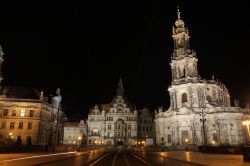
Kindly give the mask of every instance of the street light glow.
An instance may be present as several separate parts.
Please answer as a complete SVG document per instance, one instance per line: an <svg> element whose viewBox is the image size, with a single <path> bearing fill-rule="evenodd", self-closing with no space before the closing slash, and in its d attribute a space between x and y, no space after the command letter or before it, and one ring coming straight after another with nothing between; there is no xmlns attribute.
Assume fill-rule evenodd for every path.
<svg viewBox="0 0 250 166"><path fill-rule="evenodd" d="M246 120L241 123L244 125L249 125L250 124L250 120Z"/></svg>
<svg viewBox="0 0 250 166"><path fill-rule="evenodd" d="M188 139L185 139L185 142L188 142Z"/></svg>
<svg viewBox="0 0 250 166"><path fill-rule="evenodd" d="M81 137L78 137L78 140L81 140Z"/></svg>

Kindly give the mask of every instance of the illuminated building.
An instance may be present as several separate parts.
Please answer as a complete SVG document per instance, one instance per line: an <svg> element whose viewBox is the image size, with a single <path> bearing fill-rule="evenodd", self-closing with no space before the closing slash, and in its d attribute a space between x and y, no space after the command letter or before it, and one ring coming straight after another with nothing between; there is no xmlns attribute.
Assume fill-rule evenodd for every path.
<svg viewBox="0 0 250 166"><path fill-rule="evenodd" d="M161 108L157 111L155 116L156 132L156 141L157 145L179 148L189 145L241 145L245 140L240 120L243 116L239 107L232 107L230 101L230 96L228 90L225 85L218 81L215 81L213 76L211 80L202 79L198 74L197 63L198 59L195 51L191 49L189 41L190 37L189 32L180 16L179 8L177 12L178 17L173 28L174 51L171 57L172 82L168 89L170 96L170 105L169 109L165 111Z"/></svg>
<svg viewBox="0 0 250 166"><path fill-rule="evenodd" d="M90 109L88 116L88 145L126 145L130 146L131 145L135 145L136 140L137 136L137 110L132 110L131 105L127 101L124 95L124 91L122 81L120 78L117 89L117 93L110 104L95 105L94 108Z"/></svg>
<svg viewBox="0 0 250 166"><path fill-rule="evenodd" d="M81 141L82 139L82 144L86 144L87 138L86 124L85 124L84 120L79 121L81 122L65 122L64 125L64 145L74 145L74 142L78 142L78 138L80 137L82 138Z"/></svg>
<svg viewBox="0 0 250 166"><path fill-rule="evenodd" d="M50 97L45 97L43 92L33 88L20 87L2 86L1 84L0 91L0 145L2 146L11 144L15 144L18 142L23 145L27 144L38 145L48 145L48 147L51 147L62 144L63 136L63 125L62 123L64 115L61 109L60 103L61 101L61 97L59 89L57 91L57 95ZM0 68L3 61L3 53L0 49ZM2 81L2 74L0 79Z"/></svg>
<svg viewBox="0 0 250 166"><path fill-rule="evenodd" d="M155 139L155 126L153 117L150 112L148 108L145 108L141 110L138 110L138 120L137 125L138 123L137 140L140 141L145 141L146 144L144 145L154 145Z"/></svg>

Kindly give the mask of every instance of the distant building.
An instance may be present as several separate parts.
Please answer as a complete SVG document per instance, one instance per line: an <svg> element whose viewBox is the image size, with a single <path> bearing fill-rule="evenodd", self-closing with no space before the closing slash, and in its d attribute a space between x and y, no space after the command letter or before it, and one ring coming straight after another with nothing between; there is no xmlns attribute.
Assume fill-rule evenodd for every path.
<svg viewBox="0 0 250 166"><path fill-rule="evenodd" d="M64 115L60 106L61 96L58 88L57 93L55 96L49 98L44 96L43 91L39 91L33 88L16 87L4 86L0 86L0 145L17 144L47 145L51 147L62 144L63 136L63 125L62 123ZM0 70L1 68L1 64L3 61L3 54L1 49L0 52ZM3 79L1 74L0 81Z"/></svg>
<svg viewBox="0 0 250 166"><path fill-rule="evenodd" d="M172 82L168 89L170 96L170 105L169 109L164 111L161 107L155 114L156 136L156 143L160 146L166 146L176 148L183 148L188 146L209 145L213 146L224 145L240 145L246 142L245 141L244 132L242 128L241 120L244 116L239 107L232 107L230 101L230 95L225 85L218 81L215 81L213 76L211 80L202 79L198 73L196 52L190 48L189 38L190 39L189 32L180 16L180 12L178 9L177 13L178 17L173 28L173 32L174 50L171 58Z"/></svg>
<svg viewBox="0 0 250 166"><path fill-rule="evenodd" d="M137 124L138 124L137 138L139 142L145 141L145 145L154 145L155 139L155 126L154 119L149 110L150 109L145 108L141 110L138 110L138 120Z"/></svg>
<svg viewBox="0 0 250 166"><path fill-rule="evenodd" d="M137 111L132 109L131 105L127 101L124 95L124 91L122 81L120 78L118 85L117 92L111 103L107 104L97 105L93 108L90 109L88 116L88 145L126 145L131 146L136 144L137 136Z"/></svg>
<svg viewBox="0 0 250 166"><path fill-rule="evenodd" d="M83 119L79 122L65 122L64 125L64 145L77 145L78 143L82 144L86 144L87 140L87 127Z"/></svg>

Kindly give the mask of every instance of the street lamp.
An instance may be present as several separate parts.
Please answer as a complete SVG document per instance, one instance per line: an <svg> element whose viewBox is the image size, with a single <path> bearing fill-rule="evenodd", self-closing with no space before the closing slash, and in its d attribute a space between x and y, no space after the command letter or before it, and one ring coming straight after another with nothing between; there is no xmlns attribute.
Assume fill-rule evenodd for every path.
<svg viewBox="0 0 250 166"><path fill-rule="evenodd" d="M142 144L143 148L145 145L145 141L143 139Z"/></svg>
<svg viewBox="0 0 250 166"><path fill-rule="evenodd" d="M202 123L203 137L204 141L204 145L208 144L207 143L205 130L205 126L206 118L205 119L206 113L204 112L204 108L202 108L200 113L201 119L200 120Z"/></svg>
<svg viewBox="0 0 250 166"><path fill-rule="evenodd" d="M13 133L11 131L9 134L9 144L11 144L13 137Z"/></svg>
<svg viewBox="0 0 250 166"><path fill-rule="evenodd" d="M164 138L162 136L161 140L162 146L162 152L164 149Z"/></svg>
<svg viewBox="0 0 250 166"><path fill-rule="evenodd" d="M250 138L250 130L249 132L250 128L249 126L250 124L250 119L243 119L242 122L243 125L247 127L248 138L248 142Z"/></svg>
<svg viewBox="0 0 250 166"><path fill-rule="evenodd" d="M80 150L80 143L82 138L79 136L78 139L78 150Z"/></svg>

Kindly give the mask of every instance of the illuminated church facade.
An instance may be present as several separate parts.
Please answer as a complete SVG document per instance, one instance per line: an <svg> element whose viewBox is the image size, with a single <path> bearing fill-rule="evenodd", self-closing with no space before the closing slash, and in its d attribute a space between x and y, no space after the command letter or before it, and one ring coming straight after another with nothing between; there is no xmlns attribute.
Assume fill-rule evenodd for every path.
<svg viewBox="0 0 250 166"><path fill-rule="evenodd" d="M161 107L155 112L156 144L162 146L175 147L180 148L192 145L239 145L245 142L244 131L242 127L240 119L244 116L240 111L240 107L232 107L230 101L230 95L226 86L215 80L213 76L211 80L202 79L198 73L197 63L198 59L195 51L190 48L190 42L189 44L190 37L189 32L180 16L180 12L177 8L177 15L178 17L173 28L172 36L174 43L174 49L171 58L172 82L168 89L170 97L170 108L164 111Z"/></svg>

